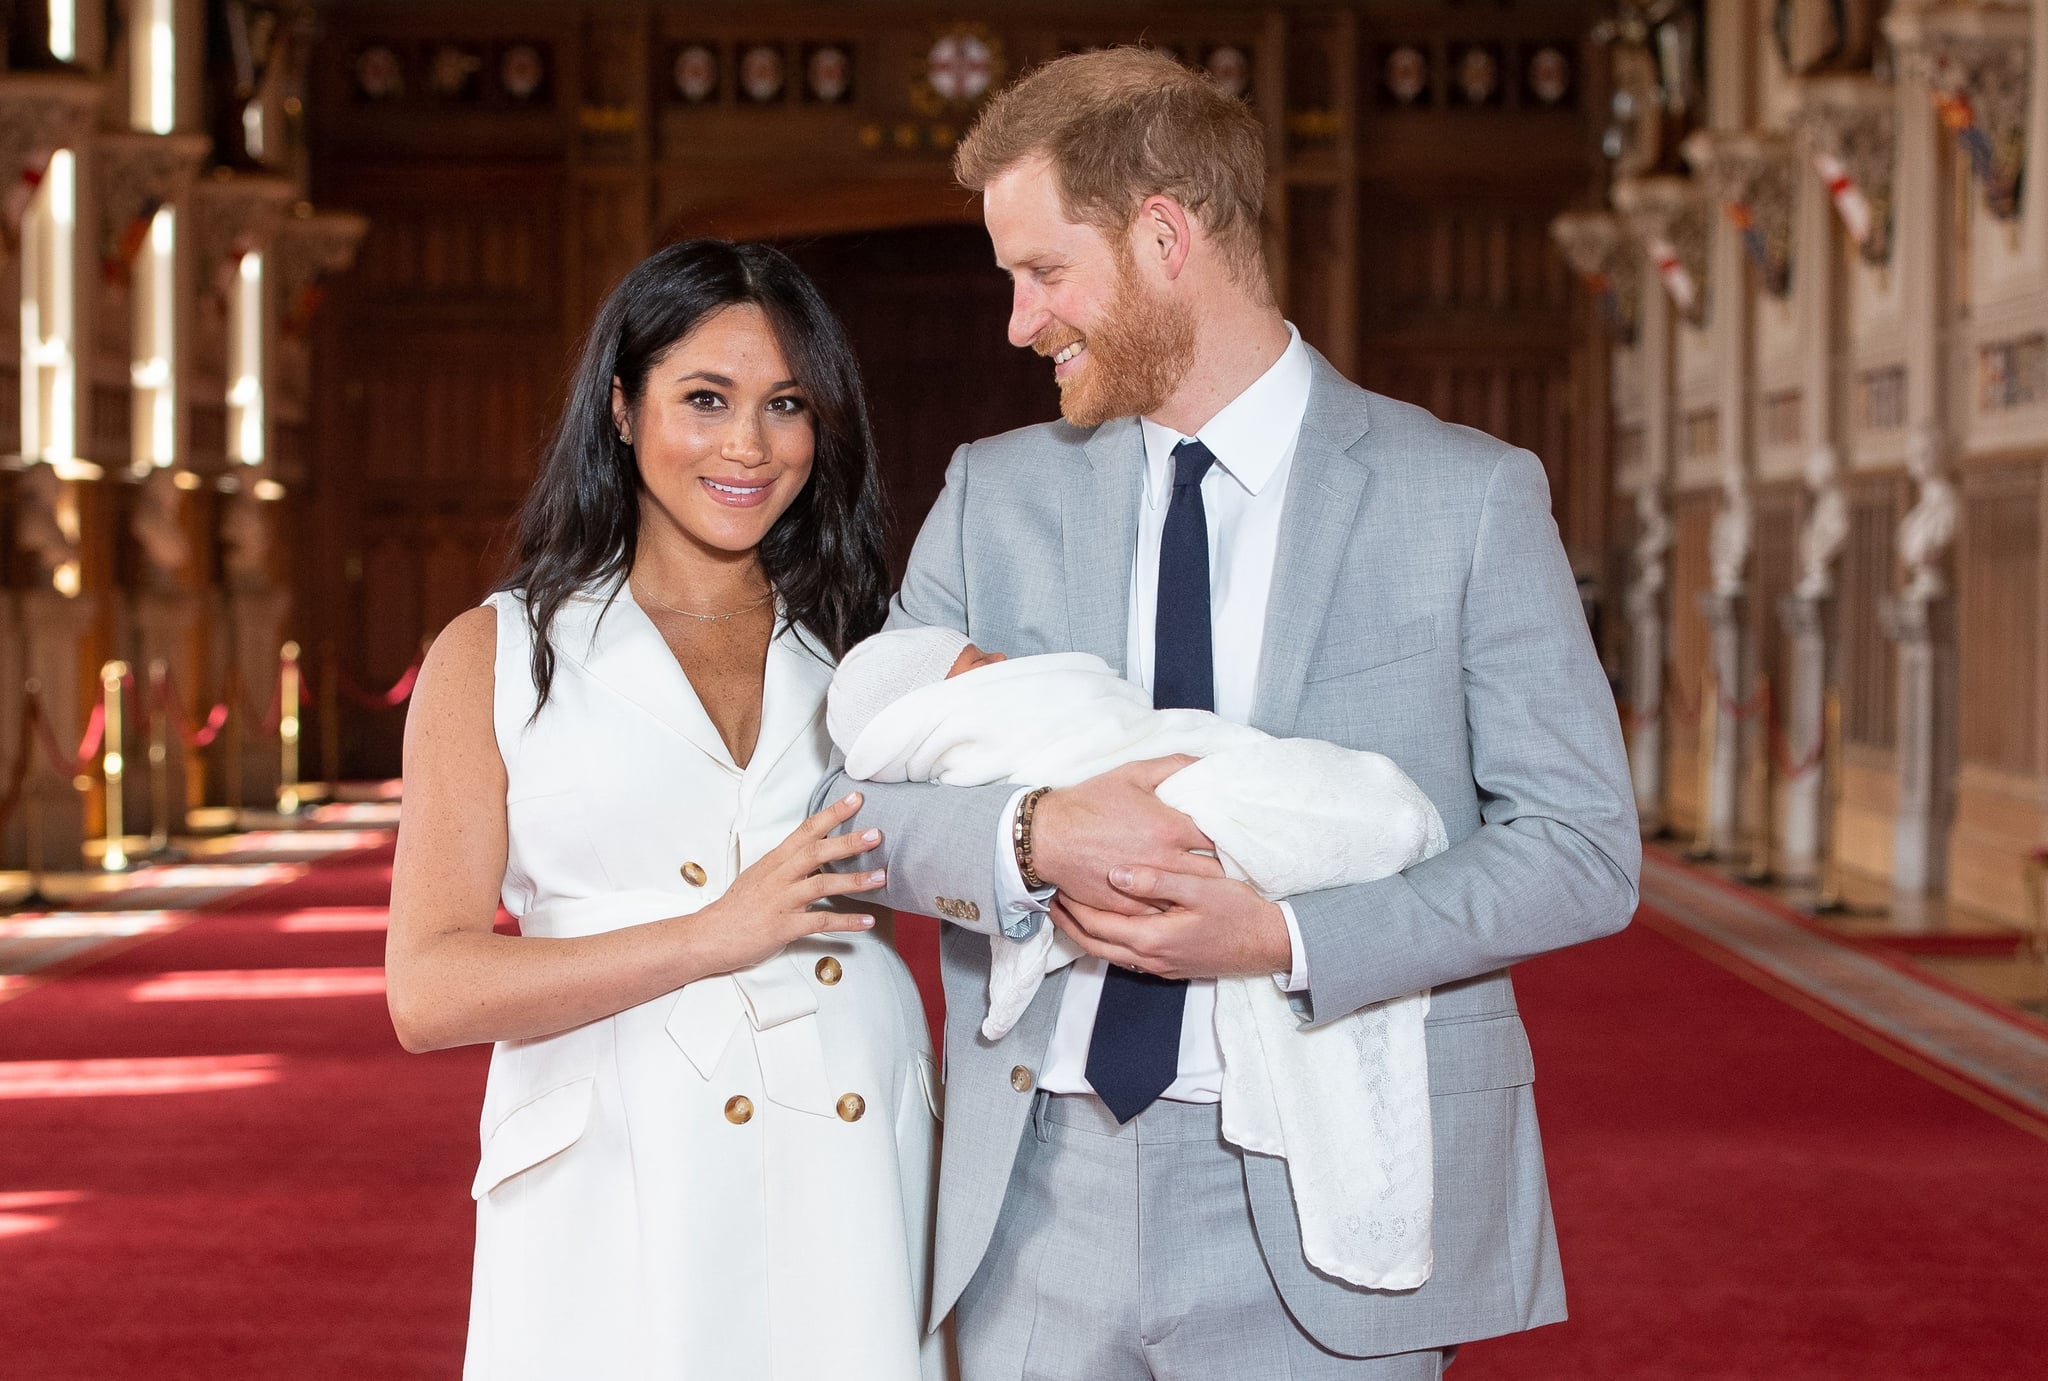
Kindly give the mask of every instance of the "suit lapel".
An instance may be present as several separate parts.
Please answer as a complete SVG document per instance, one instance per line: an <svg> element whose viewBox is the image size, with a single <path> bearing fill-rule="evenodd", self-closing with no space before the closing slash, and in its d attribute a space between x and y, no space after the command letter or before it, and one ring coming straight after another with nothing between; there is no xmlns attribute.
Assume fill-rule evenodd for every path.
<svg viewBox="0 0 2048 1381"><path fill-rule="evenodd" d="M1136 418L1122 418L1100 425L1083 447L1085 462L1069 462L1068 482L1062 495L1062 540L1071 650L1094 653L1126 675L1129 595L1145 464L1142 430Z"/></svg>
<svg viewBox="0 0 2048 1381"><path fill-rule="evenodd" d="M730 771L739 770L670 649L622 581L615 599L593 594L576 594L562 605L556 619L555 645L559 654L577 662L593 678Z"/></svg>
<svg viewBox="0 0 2048 1381"><path fill-rule="evenodd" d="M1269 598L1253 720L1256 727L1284 735L1294 722L1307 670L1337 588L1339 571L1373 473L1358 453L1368 428L1363 393L1312 350L1313 380L1283 507L1276 564Z"/></svg>

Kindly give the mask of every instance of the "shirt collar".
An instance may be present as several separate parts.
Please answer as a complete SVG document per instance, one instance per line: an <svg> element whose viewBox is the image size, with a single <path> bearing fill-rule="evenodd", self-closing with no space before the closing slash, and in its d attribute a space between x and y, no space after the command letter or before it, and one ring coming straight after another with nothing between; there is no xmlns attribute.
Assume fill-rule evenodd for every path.
<svg viewBox="0 0 2048 1381"><path fill-rule="evenodd" d="M1254 496L1273 476L1292 449L1308 407L1312 376L1307 350L1294 324L1288 322L1289 344L1270 367L1204 425L1195 435L1216 457L1216 464ZM1149 418L1140 419L1147 457L1145 489L1148 506L1157 507L1171 490L1172 449L1187 437Z"/></svg>

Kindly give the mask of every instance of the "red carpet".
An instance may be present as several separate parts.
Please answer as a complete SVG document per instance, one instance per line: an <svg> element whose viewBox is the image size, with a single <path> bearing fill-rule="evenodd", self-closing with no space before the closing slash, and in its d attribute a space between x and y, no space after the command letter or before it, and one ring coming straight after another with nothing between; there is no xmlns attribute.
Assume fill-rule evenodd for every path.
<svg viewBox="0 0 2048 1381"><path fill-rule="evenodd" d="M348 992L381 957L381 930L362 928L388 881L388 854L344 859L0 1006L0 1376L30 1378L448 1378L459 1371L470 1245L469 1179L485 1052L408 1057L395 1046L378 995ZM2048 1146L1841 1036L1642 926L1610 941L1528 964L1521 972L1574 1315L1567 1325L1468 1348L1451 1374L1459 1381L1493 1378L2001 1378L2039 1375L2048 1347L2048 1274L2041 1267L2048 1212ZM289 992L331 969L341 996L238 997L268 968ZM930 922L905 921L904 940L925 977L933 959ZM41 1069L40 1061L151 1061Z"/></svg>

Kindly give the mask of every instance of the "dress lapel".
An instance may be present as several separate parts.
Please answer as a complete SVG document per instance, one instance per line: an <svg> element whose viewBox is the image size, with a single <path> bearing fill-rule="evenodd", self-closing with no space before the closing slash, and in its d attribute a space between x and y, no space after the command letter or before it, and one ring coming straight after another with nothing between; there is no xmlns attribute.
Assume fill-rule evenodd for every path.
<svg viewBox="0 0 2048 1381"><path fill-rule="evenodd" d="M558 653L576 662L595 680L634 705L732 773L739 770L666 642L622 581L615 598L593 593L577 594L564 603L556 619L554 638Z"/></svg>
<svg viewBox="0 0 2048 1381"><path fill-rule="evenodd" d="M816 723L823 709L834 666L806 635L792 626L784 626L778 609L778 629L769 646L766 660L760 730L745 774L751 779L765 775Z"/></svg>
<svg viewBox="0 0 2048 1381"><path fill-rule="evenodd" d="M1311 349L1313 376L1308 410L1303 421L1283 507L1276 564L1269 598L1253 721L1258 728L1285 735L1294 721L1309 664L1336 589L1338 574L1372 474L1372 466L1357 454L1368 427L1363 394Z"/></svg>
<svg viewBox="0 0 2048 1381"><path fill-rule="evenodd" d="M1062 538L1071 650L1094 653L1126 675L1128 608L1145 463L1142 429L1136 418L1122 418L1100 425L1083 447L1085 462L1071 462L1062 500Z"/></svg>

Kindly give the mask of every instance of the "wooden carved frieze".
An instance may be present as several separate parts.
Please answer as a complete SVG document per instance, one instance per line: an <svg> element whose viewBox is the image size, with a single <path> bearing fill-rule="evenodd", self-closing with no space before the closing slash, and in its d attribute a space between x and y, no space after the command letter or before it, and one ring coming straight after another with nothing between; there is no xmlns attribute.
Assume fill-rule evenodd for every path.
<svg viewBox="0 0 2048 1381"><path fill-rule="evenodd" d="M1634 262L1636 248L1621 217L1610 211L1574 211L1560 214L1550 222L1551 238L1588 291L1596 295L1609 326L1624 342L1634 340L1640 278Z"/></svg>
<svg viewBox="0 0 2048 1381"><path fill-rule="evenodd" d="M1831 202L1864 261L1879 267L1888 262L1891 253L1893 182L1896 154L1896 109L1891 86L1870 77L1813 78L1802 83L1793 125L1802 150L1829 191Z"/></svg>
<svg viewBox="0 0 2048 1381"><path fill-rule="evenodd" d="M92 173L98 209L98 241L103 271L111 281L125 280L130 262L140 250L158 209L180 197L193 181L211 143L204 135L121 131L96 134L93 143Z"/></svg>
<svg viewBox="0 0 2048 1381"><path fill-rule="evenodd" d="M56 150L75 146L89 136L93 118L103 94L98 80L65 72L0 72L0 178L6 183L0 190L0 249L10 256L19 240L22 217Z"/></svg>
<svg viewBox="0 0 2048 1381"><path fill-rule="evenodd" d="M1646 252L1679 314L1693 325L1703 324L1707 312L1709 228L1707 200L1699 186L1690 179L1671 175L1617 180L1612 191L1613 202Z"/></svg>
<svg viewBox="0 0 2048 1381"><path fill-rule="evenodd" d="M1767 293L1784 297L1790 288L1792 226L1796 188L1794 155L1791 143L1781 136L1753 132L1701 131L1689 137L1684 146L1685 156L1742 237L1744 248Z"/></svg>

